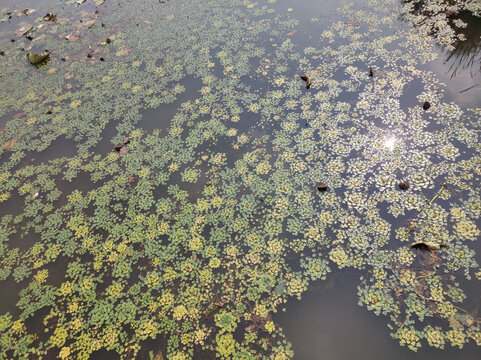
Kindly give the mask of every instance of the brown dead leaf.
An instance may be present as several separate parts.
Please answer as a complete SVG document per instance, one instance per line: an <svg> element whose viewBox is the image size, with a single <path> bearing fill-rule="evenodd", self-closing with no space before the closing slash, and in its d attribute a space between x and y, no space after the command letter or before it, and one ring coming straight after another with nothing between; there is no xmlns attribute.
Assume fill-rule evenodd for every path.
<svg viewBox="0 0 481 360"><path fill-rule="evenodd" d="M424 287L420 285L417 285L414 287L414 291L418 296L423 297L424 297Z"/></svg>
<svg viewBox="0 0 481 360"><path fill-rule="evenodd" d="M467 325L467 326L471 326L474 322L473 318L467 315L466 314L466 319L465 321Z"/></svg>
<svg viewBox="0 0 481 360"><path fill-rule="evenodd" d="M64 23L70 22L70 19L66 17L57 17L57 23L62 24L66 24Z"/></svg>
<svg viewBox="0 0 481 360"><path fill-rule="evenodd" d="M91 13L92 12L83 10L79 12L78 13L78 17L82 19L84 19L88 17Z"/></svg>
<svg viewBox="0 0 481 360"><path fill-rule="evenodd" d="M33 26L29 24L23 26L15 32L15 35L18 36L23 36L27 34L28 32L32 30Z"/></svg>
<svg viewBox="0 0 481 360"><path fill-rule="evenodd" d="M159 351L155 356L153 360L164 360L164 358L162 352L163 351Z"/></svg>
<svg viewBox="0 0 481 360"><path fill-rule="evenodd" d="M18 141L19 137L20 136L16 135L10 140L3 144L2 147L3 148L7 150L12 150L16 142Z"/></svg>
<svg viewBox="0 0 481 360"><path fill-rule="evenodd" d="M34 42L42 39L46 37L47 35L48 34L43 34L39 36L32 39L32 42Z"/></svg>
<svg viewBox="0 0 481 360"><path fill-rule="evenodd" d="M75 34L70 34L66 36L65 35L65 39L69 41L70 42L74 42L80 39L81 37L79 35Z"/></svg>
<svg viewBox="0 0 481 360"><path fill-rule="evenodd" d="M120 56L118 57L124 56L128 56L131 52L133 50L129 49L121 49L123 50L119 50L116 54L116 56Z"/></svg>
<svg viewBox="0 0 481 360"><path fill-rule="evenodd" d="M444 247L448 247L444 244L438 244L433 242L425 241L420 241L414 243L410 245L410 248L417 249L424 251L429 251L434 252Z"/></svg>
<svg viewBox="0 0 481 360"><path fill-rule="evenodd" d="M351 20L344 23L347 24L356 24L361 25L362 23L362 21L358 20Z"/></svg>
<svg viewBox="0 0 481 360"><path fill-rule="evenodd" d="M49 21L51 22L55 22L57 17L57 15L53 13L46 13L46 14L43 18L43 20L49 22Z"/></svg>
<svg viewBox="0 0 481 360"><path fill-rule="evenodd" d="M453 317L451 317L447 320L449 320L450 327L454 329L461 328L464 326L457 320Z"/></svg>
<svg viewBox="0 0 481 360"><path fill-rule="evenodd" d="M470 315L468 314L463 314L461 315L459 314L455 316L456 320L462 325L468 326L468 327L474 324L475 323L475 319Z"/></svg>
<svg viewBox="0 0 481 360"><path fill-rule="evenodd" d="M27 17L30 13L31 14L37 11L37 9L29 9L27 8L23 10L23 12Z"/></svg>
<svg viewBox="0 0 481 360"><path fill-rule="evenodd" d="M91 19L93 20L89 20L85 22L84 21L84 25L89 29L93 27L96 21L96 19Z"/></svg>
<svg viewBox="0 0 481 360"><path fill-rule="evenodd" d="M126 153L127 155L127 149L124 145L120 150L119 153L120 157L123 157Z"/></svg>

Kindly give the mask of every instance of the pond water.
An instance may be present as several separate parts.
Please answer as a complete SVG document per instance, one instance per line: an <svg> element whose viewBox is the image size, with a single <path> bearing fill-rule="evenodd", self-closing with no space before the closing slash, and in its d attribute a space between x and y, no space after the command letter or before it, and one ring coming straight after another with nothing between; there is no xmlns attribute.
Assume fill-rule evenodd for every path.
<svg viewBox="0 0 481 360"><path fill-rule="evenodd" d="M6 1L0 7L0 358L37 359L352 359L479 359L481 340L481 193L479 186L481 179L481 4L476 0L453 2L438 0L370 0L351 3L339 0L209 0L198 2L178 0L74 0Z"/></svg>

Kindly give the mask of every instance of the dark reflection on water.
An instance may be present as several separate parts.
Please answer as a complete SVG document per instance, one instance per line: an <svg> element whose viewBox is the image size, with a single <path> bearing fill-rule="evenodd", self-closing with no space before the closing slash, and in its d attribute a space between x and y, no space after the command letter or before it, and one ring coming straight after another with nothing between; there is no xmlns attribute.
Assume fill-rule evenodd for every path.
<svg viewBox="0 0 481 360"><path fill-rule="evenodd" d="M448 85L447 90L448 101L455 101L458 105L469 104L481 104L481 19L469 11L465 10L457 13L449 13L445 14L447 20L446 23L456 36L460 35L466 39L462 41L458 40L453 43L454 49L449 49L444 46L437 45L437 51L439 55L439 59L427 64L427 68L435 73L440 79ZM434 14L425 8L430 4L426 1L418 1L408 0L401 3L414 3L412 14L422 15ZM458 27L454 23L459 20L467 24L466 28ZM439 29L433 29L432 34L434 36Z"/></svg>
<svg viewBox="0 0 481 360"><path fill-rule="evenodd" d="M402 2L406 4L413 3L413 9L411 13L414 15L420 15L428 17L434 15L441 15L445 17L447 26L453 31L456 36L460 36L465 39L454 41L454 50L444 49L444 53L445 63L448 67L448 71L451 77L455 77L461 73L467 71L473 78L479 75L481 68L481 19L468 10L457 12L453 12L449 11L436 13L436 11L430 8L430 1L416 1L411 0ZM436 33L444 31L444 29L435 25L432 29L431 35L436 35ZM456 26L456 22L460 20L465 23L466 27L460 27ZM450 1L444 1L447 5L451 3Z"/></svg>
<svg viewBox="0 0 481 360"><path fill-rule="evenodd" d="M478 76L481 70L481 19L468 11L464 11L457 15L457 19L464 21L468 26L464 29L457 29L457 32L464 34L466 40L456 42L455 49L447 53L445 62L449 67L449 71L451 72L451 76L457 76L458 72L465 71L469 71L472 78Z"/></svg>

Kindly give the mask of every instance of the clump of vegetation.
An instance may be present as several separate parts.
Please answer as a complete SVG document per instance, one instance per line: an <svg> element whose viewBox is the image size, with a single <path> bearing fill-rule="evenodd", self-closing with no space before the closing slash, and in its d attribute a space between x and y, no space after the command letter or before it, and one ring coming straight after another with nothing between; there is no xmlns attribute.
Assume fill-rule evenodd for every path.
<svg viewBox="0 0 481 360"><path fill-rule="evenodd" d="M114 350L125 360L137 357L146 339L167 338L166 357L175 360L196 358L195 354L206 350L223 359L292 358L291 346L272 316L292 297L301 298L312 282L325 280L332 270L354 268L364 271L358 290L360 304L385 318L394 338L414 351L424 344L442 349L446 344L461 347L468 342L481 343L480 320L461 305L466 297L457 280L474 277L481 280L471 243L480 238L479 107L464 109L443 99L444 85L420 64L435 57L431 42L416 29L400 28L392 11L393 1L374 1L367 10L344 5L339 11L339 21L323 29L320 42L302 50L289 36L298 23L268 2L226 1L158 4L147 0L128 3L101 16L92 12L80 25L63 19L75 19L78 8L68 5L55 21L37 30L38 44L53 51L46 66L32 67L1 30L0 46L8 49L0 106L0 157L0 278L2 287L13 279L20 288L18 304L0 315L0 355L19 358L52 354L63 359L87 359L95 350ZM422 83L415 105L401 108L400 100L408 84ZM415 252L408 247L411 243L447 244L432 252ZM148 119L149 109L173 109L173 116ZM306 91L297 74L314 74L311 90ZM186 96L187 82L197 82L199 90ZM265 39L278 39L281 33L286 38L266 45ZM418 105L427 101L432 105L427 112ZM59 44L58 34L73 35ZM352 18L369 27L351 26ZM372 66L376 73L371 78L366 70ZM205 22L206 13L216 20ZM318 184L330 185L320 192ZM399 189L402 180L410 187ZM106 47L105 38L115 39Z"/></svg>

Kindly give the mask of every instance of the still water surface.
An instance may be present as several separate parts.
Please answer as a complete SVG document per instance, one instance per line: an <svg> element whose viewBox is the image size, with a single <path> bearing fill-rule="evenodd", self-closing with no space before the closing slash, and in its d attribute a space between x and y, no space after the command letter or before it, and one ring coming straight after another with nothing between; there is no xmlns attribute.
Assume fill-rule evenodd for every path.
<svg viewBox="0 0 481 360"><path fill-rule="evenodd" d="M479 359L481 352L472 342L459 349L449 346L443 351L424 346L415 354L390 337L385 318L374 314L358 304L357 288L360 276L366 276L366 271L337 270L334 264L326 279L310 282L300 301L291 296L286 304L279 306L272 318L283 330L294 351L294 359L301 360L331 359L415 359L438 360L448 359L471 360ZM194 101L206 93L206 81L196 74L196 70L188 70L182 80L183 91L170 101L156 106L141 101L132 103L137 115L124 114L133 109L127 109L121 114L114 114L109 122L102 124L101 130L82 128L80 132L86 135L87 150L105 157L112 152L112 146L119 143L129 131L138 127L148 134L158 131L163 135L167 132L185 103ZM438 44L434 45L438 58L418 66L420 70L432 72L445 86L443 102L453 102L463 108L481 104L481 86L473 86L481 82L480 61L481 57L480 18L463 12L460 16L468 25L463 31L467 40L454 43L454 50ZM339 21L346 22L346 18L336 10L346 3L335 0L302 0L296 1L280 0L270 5L280 14L288 14L298 23L288 36L290 40L300 52L309 47L320 48L328 45L319 41L320 35ZM264 33L252 41L258 47L265 46L267 50L258 56L252 55L245 71L240 71L243 90L248 93L265 95L275 90L272 80L259 70L270 58L274 66L277 55L270 45L284 41L285 31L278 40L272 33L264 37ZM62 135L58 136L42 151L25 151L25 156L10 168L18 170L30 165L38 166L63 157L73 159L82 152L82 140ZM259 116L253 111L245 111L235 127L238 134L249 134L253 147L281 129L279 125L260 125ZM21 311L15 306L24 283L17 284L11 277L0 282L0 312L19 316ZM196 150L200 154L209 154L215 151L227 151L226 167L234 167L237 161L242 159L244 150L233 151L230 138L220 138L214 142L200 145ZM80 171L73 181L58 179L56 186L64 195L79 190L85 194L100 184L92 180L87 172ZM399 97L400 110L408 112L420 105L419 95L425 90L423 81L416 79L408 83ZM64 6L71 7L74 2L45 1L32 3L8 1L0 4L0 8L17 9L39 7L42 13L47 11L61 14ZM478 281L461 280L467 298L464 304L470 312L481 307L481 291ZM212 64L210 71L219 81L228 81L225 69L215 58L217 51L230 40L210 34L218 44L210 49ZM68 258L60 256L55 263L49 265L49 284L58 288L64 280ZM137 358L148 358L151 349L167 354L165 335L143 342ZM201 198L210 175L200 174L200 181L188 187L188 200L194 203ZM23 197L13 196L2 204L0 216L23 212ZM417 212L394 218L387 207L380 207L379 212L394 228L405 225ZM132 13L126 21L126 32L136 31L127 26L140 22L147 32L152 21L164 21L141 14ZM8 240L22 251L31 247L40 240L33 233L25 238L13 234ZM172 0L166 3L188 26L190 6L184 2ZM384 37L410 27L399 14L390 27L386 26ZM25 16L0 24L0 29L4 37L18 29ZM356 104L359 95L356 90L344 92L335 98L336 103ZM286 72L297 78L300 71L297 56L282 62ZM78 20L96 10L95 4L91 0L79 6ZM0 129L7 128L8 124L21 109L17 108L0 116ZM108 1L100 16L115 14L116 8L124 6L122 2ZM471 159L476 152L463 144L457 144L460 152L458 160ZM49 313L44 312L29 322L29 328L38 333L42 331L41 318ZM100 350L91 354L92 359L119 358L113 351ZM341 83L349 78L345 71L336 70L329 75L331 81ZM481 258L481 244L479 240L468 244L476 253L473 258L480 264ZM162 41L163 36L174 36L174 27L171 34L145 35L149 42ZM193 354L194 359L214 358L212 352L202 352L197 349ZM377 124L384 133L403 134L390 125ZM169 177L170 184L182 184L184 178L180 172ZM438 183L423 193L427 200L434 197L439 187ZM391 233L386 248L404 246ZM360 11L371 9L369 2L357 1L354 7ZM263 156L276 155L275 146L267 142ZM167 189L159 185L155 193L155 198L168 197ZM206 9L205 22L214 23L219 13L209 14ZM375 64L375 80L383 70L388 64ZM294 270L299 270L297 254L288 261ZM349 44L348 38L339 38L331 46ZM251 219L260 223L265 220L261 213L255 213ZM239 202L250 189L238 190L236 197ZM54 205L60 208L68 202L63 195ZM433 133L443 127L430 118ZM102 100L122 103L124 99L113 96ZM36 74L39 82L48 81L48 74ZM109 58L106 54L105 69L99 76L107 74L109 69ZM90 86L84 79L79 78L79 88ZM262 204L264 199L255 199L258 208L271 206ZM358 154L354 150L345 160L355 160ZM3 164L7 164L8 154L3 152L0 156ZM46 358L56 358L58 350L48 352ZM84 213L92 217L96 209L86 208ZM219 96L219 103L223 106L225 99L235 95ZM369 25L353 23L362 32ZM303 127L310 128L311 122L302 118ZM166 86L173 86L176 82L174 74ZM287 242L295 241L293 234L286 234ZM304 181L316 183L318 179L300 178ZM164 50L175 55L175 46ZM101 116L102 109L93 111L94 116ZM208 121L208 115L193 121ZM395 3L391 8L394 15L398 9ZM321 62L320 68L332 66ZM313 83L313 93L320 83ZM172 58L181 57L185 55L180 52ZM144 70L140 64L138 70L141 75ZM135 121L124 121L130 115ZM329 124L323 124L323 129L329 130ZM59 66L58 56L52 61ZM298 109L291 113L305 114ZM332 176L333 187L338 179ZM123 24L116 24L120 32ZM472 127L479 130L479 123ZM139 266L140 273L146 269ZM475 224L481 225L478 217ZM335 234L327 232L333 239ZM192 55L186 50L186 57ZM149 12L146 6L142 11ZM349 124L356 124L354 119Z"/></svg>

